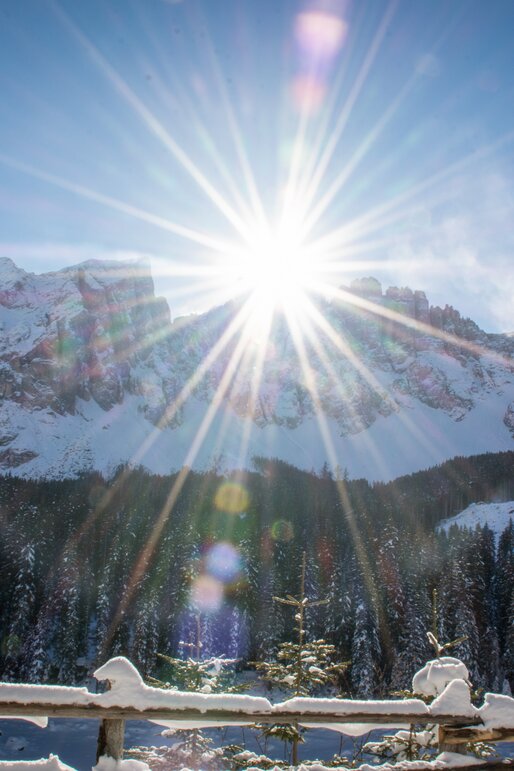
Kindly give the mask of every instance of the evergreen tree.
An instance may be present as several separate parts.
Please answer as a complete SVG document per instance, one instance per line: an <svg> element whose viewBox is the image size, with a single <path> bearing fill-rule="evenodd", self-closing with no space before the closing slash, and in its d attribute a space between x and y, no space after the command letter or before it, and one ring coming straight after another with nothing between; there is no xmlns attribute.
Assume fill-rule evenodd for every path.
<svg viewBox="0 0 514 771"><path fill-rule="evenodd" d="M256 669L262 673L262 677L271 684L290 691L296 696L306 696L323 686L336 683L347 667L347 663L335 663L336 648L322 639L306 642L306 624L305 614L308 609L327 604L328 600L310 600L305 596L306 553L303 551L300 585L300 593L298 599L288 594L286 598L273 597L276 602L294 609L295 630L297 635L297 642L285 642L279 645L276 660L271 662L256 662ZM292 765L298 765L298 746L302 739L297 725L295 726L270 726L262 729L265 734L270 732L292 742Z"/></svg>
<svg viewBox="0 0 514 771"><path fill-rule="evenodd" d="M3 643L4 653L4 662L3 679L7 681L16 680L21 675L25 662L23 654L32 633L35 606L35 546L30 541L20 547L16 565L15 581L9 604L9 622L6 636Z"/></svg>
<svg viewBox="0 0 514 771"><path fill-rule="evenodd" d="M500 677L500 658L499 643L497 631L497 604L495 594L495 548L494 535L490 528L486 526L482 528L477 528L472 537L470 547L472 551L468 558L471 565L473 605L479 639L479 662L480 678L475 684L493 691L499 690L501 686Z"/></svg>
<svg viewBox="0 0 514 771"><path fill-rule="evenodd" d="M440 614L442 618L440 629L441 637L452 640L459 637L459 643L454 645L455 654L464 661L469 671L472 681L480 683L479 638L473 604L473 585L472 570L469 559L469 545L470 533L455 528L450 534L449 545L448 562L442 580L439 592L441 600L440 607Z"/></svg>
<svg viewBox="0 0 514 771"><path fill-rule="evenodd" d="M507 527L500 536L498 547L498 553L496 579L496 591L498 614L498 635L500 646L500 651L502 658L504 657L507 637L512 617L510 614L511 610L511 602L512 588L514 585L514 524L511 518Z"/></svg>
<svg viewBox="0 0 514 771"><path fill-rule="evenodd" d="M49 641L52 636L51 632L53 625L50 606L46 601L39 613L35 626L27 647L23 677L29 683L47 683L51 663L49 655Z"/></svg>
<svg viewBox="0 0 514 771"><path fill-rule="evenodd" d="M134 638L131 651L131 657L139 670L145 678L155 667L159 642L159 594L157 589L151 588L147 595L143 592L138 604L138 609L134 625Z"/></svg>
<svg viewBox="0 0 514 771"><path fill-rule="evenodd" d="M509 620L506 632L502 662L506 680L507 680L510 686L511 693L514 693L514 588L511 593L511 600L509 610Z"/></svg>
<svg viewBox="0 0 514 771"><path fill-rule="evenodd" d="M351 659L351 680L353 689L360 698L372 698L376 693L380 685L380 646L377 615L373 607L365 601L364 594L360 593L356 598L354 614L354 631L352 640Z"/></svg>
<svg viewBox="0 0 514 771"><path fill-rule="evenodd" d="M426 631L429 625L429 603L428 594L424 586L419 586L419 579L414 578L405 584L405 605L404 620L401 629L398 647L398 654L393 664L391 676L391 688L395 691L402 691L408 689L412 680L413 673L419 670L429 656L429 648Z"/></svg>
<svg viewBox="0 0 514 771"><path fill-rule="evenodd" d="M64 553L58 579L56 591L55 606L57 610L56 625L57 638L55 642L55 652L58 682L64 684L76 684L78 676L77 658L84 653L84 636L81 632L80 587L77 560L75 551L70 549Z"/></svg>

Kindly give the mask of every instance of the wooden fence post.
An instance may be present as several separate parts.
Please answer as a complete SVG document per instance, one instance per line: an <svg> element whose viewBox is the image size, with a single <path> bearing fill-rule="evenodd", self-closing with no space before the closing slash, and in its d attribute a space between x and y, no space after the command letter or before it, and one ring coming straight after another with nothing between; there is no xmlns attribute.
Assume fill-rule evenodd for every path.
<svg viewBox="0 0 514 771"><path fill-rule="evenodd" d="M125 724L124 719L114 718L103 718L100 722L97 744L96 762L103 756L107 756L120 761L123 757L124 736ZM112 684L107 679L106 684L106 690L110 690Z"/></svg>
<svg viewBox="0 0 514 771"><path fill-rule="evenodd" d="M438 728L438 747L439 753L445 752L449 752L466 755L466 747L462 743L456 744L451 743L451 741L445 741L446 735L445 726L441 723Z"/></svg>
<svg viewBox="0 0 514 771"><path fill-rule="evenodd" d="M100 722L97 746L96 762L104 755L119 760L123 758L124 733L125 721L122 719L102 719Z"/></svg>

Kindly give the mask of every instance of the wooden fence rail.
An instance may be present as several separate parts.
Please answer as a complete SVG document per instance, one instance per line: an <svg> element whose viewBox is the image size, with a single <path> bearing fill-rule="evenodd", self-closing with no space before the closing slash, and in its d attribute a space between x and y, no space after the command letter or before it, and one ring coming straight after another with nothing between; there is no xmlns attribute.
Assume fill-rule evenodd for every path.
<svg viewBox="0 0 514 771"><path fill-rule="evenodd" d="M335 715L331 713L278 712L245 714L238 711L224 710L212 710L202 711L189 709L183 710L166 708L144 709L61 704L51 703L23 704L19 702L1 702L0 707L1 717L22 718L27 715L63 718L100 719L97 757L105 755L118 759L123 758L124 725L127 720L169 721L179 724L201 724L207 726L270 724L299 724L310 727L325 725L341 725L354 723L387 726L435 724L440 725L439 749L455 751L466 744L485 741L504 742L514 742L514 729L485 729L479 717L464 718L453 715L422 715L410 712L389 714L367 712L348 715ZM497 761L484 763L486 768L505 768L512 764ZM461 770L467 766L458 766ZM479 767L473 763L473 768Z"/></svg>
<svg viewBox="0 0 514 771"><path fill-rule="evenodd" d="M43 716L61 718L100 719L97 758L105 755L118 760L123 758L124 729L126 720L147 720L171 723L175 726L211 727L233 725L274 724L292 724L315 727L363 724L375 727L435 724L439 726L439 751L464 753L466 744L486 741L501 742L514 742L514 721L507 720L509 728L491 728L484 725L480 716L471 710L467 715L431 714L430 708L418 700L405 700L405 712L400 711L399 701L367 702L346 700L294 700L273 706L265 699L227 695L202 696L175 692L163 692L144 685L137 670L125 659L113 659L95 673L107 673L106 680L113 671L120 680L107 681L113 688L104 694L91 693L85 689L54 686L39 686L0 684L0 713L1 717L16 718ZM496 769L514 768L514 761L485 761L479 766L473 757L467 765L464 757L455 767L462 770L483 768ZM131 677L129 690L123 690L125 676Z"/></svg>

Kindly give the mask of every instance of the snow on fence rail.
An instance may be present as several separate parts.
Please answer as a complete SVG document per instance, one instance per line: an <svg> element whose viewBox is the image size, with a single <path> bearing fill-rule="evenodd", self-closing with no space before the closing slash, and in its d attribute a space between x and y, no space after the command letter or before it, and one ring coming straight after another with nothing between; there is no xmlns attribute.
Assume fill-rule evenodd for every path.
<svg viewBox="0 0 514 771"><path fill-rule="evenodd" d="M119 761L123 758L124 721L146 719L171 728L196 728L260 723L285 724L297 723L303 726L320 727L352 734L380 728L402 728L411 724L437 724L439 728L439 756L433 761L404 762L393 766L386 764L383 769L500 768L511 765L508 761L481 761L461 754L465 744L485 741L514 742L514 699L504 695L486 694L482 706L477 708L471 704L469 685L462 679L451 679L430 705L420 699L386 700L361 700L296 697L274 705L266 698L246 695L189 693L147 686L134 666L126 658L118 657L110 660L93 674L97 679L108 683L108 689L99 695L81 687L0 683L0 717L31 720L44 727L48 717L87 718L100 718L97 758L106 757ZM0 771L8 766L17 769L16 763L0 763Z"/></svg>

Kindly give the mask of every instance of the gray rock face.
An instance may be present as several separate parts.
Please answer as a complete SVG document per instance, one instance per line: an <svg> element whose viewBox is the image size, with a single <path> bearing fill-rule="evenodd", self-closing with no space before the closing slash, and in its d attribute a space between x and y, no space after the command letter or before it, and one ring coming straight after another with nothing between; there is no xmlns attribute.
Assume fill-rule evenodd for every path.
<svg viewBox="0 0 514 771"><path fill-rule="evenodd" d="M290 431L291 441L302 426L319 419L328 420L340 437L356 436L386 419L421 406L445 414L453 423L462 421L490 395L506 400L499 423L514 434L512 361L514 338L502 335L488 335L450 306L431 308L423 291L392 287L385 291L373 277L354 281L348 291L348 301L319 301L318 309L329 333L305 334L300 348L283 317L276 315L268 340L258 340L250 326L231 337L226 335L240 307L234 303L171 323L167 302L156 297L147 264L89 261L77 266L38 276L26 273L5 258L0 260L0 470L19 469L48 452L48 442L63 449L61 454L74 472L91 462L91 445L80 454L81 434L87 437L105 412L102 440L108 446L113 424L128 411L151 432L169 432L172 438L188 430L184 412L196 405L207 412L212 404L238 425L249 424L260 430L276 427ZM116 456L123 459L123 446Z"/></svg>
<svg viewBox="0 0 514 771"><path fill-rule="evenodd" d="M91 262L55 273L36 276L19 271L11 263L4 260L0 266L8 276L1 276L4 289L0 296L5 318L0 348L0 395L33 410L51 409L62 415L75 413L77 398L92 399L106 411L122 401L125 393L137 390L137 383L129 376L134 366L148 358L152 344L158 346L162 330L170 328L169 310L165 301L154 298L153 282L147 266Z"/></svg>
<svg viewBox="0 0 514 771"><path fill-rule="evenodd" d="M511 402L507 408L503 419L505 424L514 438L514 402Z"/></svg>

